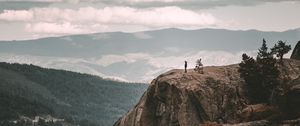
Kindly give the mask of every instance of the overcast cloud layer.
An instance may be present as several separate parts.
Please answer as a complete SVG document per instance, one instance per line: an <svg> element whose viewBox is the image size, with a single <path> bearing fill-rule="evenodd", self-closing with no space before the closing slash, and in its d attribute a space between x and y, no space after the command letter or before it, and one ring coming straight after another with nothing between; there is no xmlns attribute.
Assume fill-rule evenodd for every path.
<svg viewBox="0 0 300 126"><path fill-rule="evenodd" d="M100 32L110 32L114 31L131 32L169 28L172 27L186 29L213 28L219 28L240 30L253 29L268 31L281 31L298 28L300 27L300 3L296 0L209 0L0 0L0 29L6 30L0 30L0 40L8 40L31 39L53 36L58 36L72 34L84 34Z"/></svg>
<svg viewBox="0 0 300 126"><path fill-rule="evenodd" d="M98 3L108 5L121 5L141 7L147 7L168 6L177 6L189 8L211 8L223 6L237 5L238 6L250 6L267 3L268 2L296 2L299 0L242 0L244 1L238 0L0 0L0 1L7 2L27 2L48 3L69 3L73 4L90 3Z"/></svg>
<svg viewBox="0 0 300 126"><path fill-rule="evenodd" d="M0 14L0 20L10 22L22 22L26 23L25 30L29 32L40 33L51 33L55 34L72 33L86 33L97 32L97 29L101 29L105 30L107 28L111 25L122 26L140 26L157 28L162 27L181 27L204 26L208 26L216 24L216 19L211 15L207 13L196 13L192 11L186 10L176 7L166 7L143 9L139 9L127 7L115 6L117 7L106 7L101 9L97 9L92 7L86 7L80 8L76 10L71 9L47 8L35 8L27 10L4 10L4 12Z"/></svg>

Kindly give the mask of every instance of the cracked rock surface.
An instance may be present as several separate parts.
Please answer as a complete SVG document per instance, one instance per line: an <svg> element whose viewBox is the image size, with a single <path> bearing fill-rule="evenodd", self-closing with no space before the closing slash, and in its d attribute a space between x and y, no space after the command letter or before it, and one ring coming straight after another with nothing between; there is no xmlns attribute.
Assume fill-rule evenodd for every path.
<svg viewBox="0 0 300 126"><path fill-rule="evenodd" d="M191 69L185 74L183 70L177 69L171 70L159 76L152 81L148 89L143 95L137 105L115 123L114 126L198 126L212 121L215 125L230 125L234 124L239 125L260 125L267 124L270 122L263 120L271 115L262 116L258 114L254 121L248 118L248 116L256 116L251 110L248 114L246 110L250 108L259 108L258 112L265 111L263 110L273 112L272 107L261 105L252 105L253 107L247 104L247 100L243 94L243 89L244 81L240 77L238 71L238 65L230 65L226 66L209 66L204 68L204 73L201 74ZM299 105L300 93L300 60L284 60L284 64L281 66L282 76L290 79L286 83L291 88L287 99L294 104ZM299 110L296 107L295 110Z"/></svg>

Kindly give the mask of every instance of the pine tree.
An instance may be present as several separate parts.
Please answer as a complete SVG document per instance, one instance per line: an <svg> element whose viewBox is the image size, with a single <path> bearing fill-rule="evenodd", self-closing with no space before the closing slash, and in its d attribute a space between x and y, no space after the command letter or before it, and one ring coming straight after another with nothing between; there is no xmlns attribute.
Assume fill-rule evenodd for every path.
<svg viewBox="0 0 300 126"><path fill-rule="evenodd" d="M263 41L261 48L259 48L258 53L256 60L256 61L251 57L245 54L242 55L243 59L243 61L239 64L240 68L239 67L240 76L245 80L246 84L246 95L250 101L250 102L255 103L270 103L269 99L272 95L274 93L274 89L278 86L279 82L278 84L279 71L276 65L276 59L274 58L272 53L268 51L268 47L264 38Z"/></svg>
<svg viewBox="0 0 300 126"><path fill-rule="evenodd" d="M259 50L257 58L257 62L259 65L260 71L261 69L261 74L264 78L262 84L263 82L263 86L267 87L274 88L275 85L276 87L276 80L273 80L279 76L279 72L276 66L276 60L273 56L273 53L268 51L268 46L267 48L266 42L264 39L263 42L262 46Z"/></svg>
<svg viewBox="0 0 300 126"><path fill-rule="evenodd" d="M248 98L251 103L262 103L267 101L268 97L268 96L265 91L265 89L261 84L263 79L258 65L256 61L251 57L246 54L243 54L242 56L243 60L242 61L239 65L240 66L239 69L240 77L244 79L246 83L245 88L246 97Z"/></svg>
<svg viewBox="0 0 300 126"><path fill-rule="evenodd" d="M271 48L272 54L276 54L276 57L280 58L280 62L282 63L283 55L287 53L291 50L291 45L287 45L286 42L284 42L280 40L281 41L276 42L278 43L276 44L275 45L272 49Z"/></svg>
<svg viewBox="0 0 300 126"><path fill-rule="evenodd" d="M262 78L262 80L261 85L263 86L268 97L271 97L274 92L274 90L279 84L277 78L278 80L279 75L279 71L276 65L276 60L273 56L272 52L269 52L267 46L266 47L266 42L264 39L263 42L262 46L259 50L257 58L257 62L260 70L260 74Z"/></svg>
<svg viewBox="0 0 300 126"><path fill-rule="evenodd" d="M257 54L257 59L267 58L270 54L268 53L268 49L265 39L263 39L262 47L260 48L259 49L258 56Z"/></svg>
<svg viewBox="0 0 300 126"><path fill-rule="evenodd" d="M254 68L257 68L257 65L255 60L251 57L244 53L242 56L242 60L244 60L239 64L240 68L239 71L241 74L239 75L243 78L252 78L253 74L254 75L253 73L257 73L258 71ZM249 79L250 82L251 79Z"/></svg>

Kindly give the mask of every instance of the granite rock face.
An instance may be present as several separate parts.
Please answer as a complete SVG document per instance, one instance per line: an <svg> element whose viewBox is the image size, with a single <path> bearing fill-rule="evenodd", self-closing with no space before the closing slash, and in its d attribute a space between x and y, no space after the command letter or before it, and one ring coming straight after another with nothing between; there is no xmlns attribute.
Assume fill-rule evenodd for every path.
<svg viewBox="0 0 300 126"><path fill-rule="evenodd" d="M227 66L213 66L205 67L203 75L191 69L186 73L182 70L176 69L165 73L159 76L151 82L151 84L136 106L114 124L116 126L194 126L208 123L212 123L216 125L221 125L240 124L238 125L263 124L267 122L263 119L267 119L273 115L279 113L276 108L266 105L249 105L243 94L243 90L244 80L240 78L238 71L238 65L231 65ZM297 80L300 74L300 61L294 60L285 60L281 70L285 78L289 78L288 85L300 85ZM299 87L290 86L289 96L286 101L299 103ZM259 122L254 121L264 120Z"/></svg>
<svg viewBox="0 0 300 126"><path fill-rule="evenodd" d="M300 60L300 40L296 45L292 53L291 58L291 59L295 59Z"/></svg>
<svg viewBox="0 0 300 126"><path fill-rule="evenodd" d="M286 110L289 116L292 116L290 117L295 118L300 117L300 77L292 81L290 90L287 92L286 101L287 99L286 103L286 107L284 107L288 110Z"/></svg>

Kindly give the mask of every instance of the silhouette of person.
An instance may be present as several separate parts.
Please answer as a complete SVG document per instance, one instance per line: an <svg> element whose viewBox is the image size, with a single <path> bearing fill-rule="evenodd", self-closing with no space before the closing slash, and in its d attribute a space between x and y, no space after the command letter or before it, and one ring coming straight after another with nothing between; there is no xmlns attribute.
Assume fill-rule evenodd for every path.
<svg viewBox="0 0 300 126"><path fill-rule="evenodd" d="M185 61L185 66L184 64L185 69L185 73L187 73L187 61Z"/></svg>

